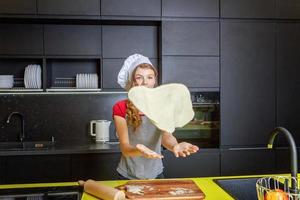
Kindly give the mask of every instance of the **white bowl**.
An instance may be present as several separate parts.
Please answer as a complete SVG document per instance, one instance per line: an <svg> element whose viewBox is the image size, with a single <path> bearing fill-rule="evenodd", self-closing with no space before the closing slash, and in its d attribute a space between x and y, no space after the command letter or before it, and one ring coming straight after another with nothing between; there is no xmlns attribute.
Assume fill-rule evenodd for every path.
<svg viewBox="0 0 300 200"><path fill-rule="evenodd" d="M13 88L13 84L14 80L13 75L0 75L0 88Z"/></svg>

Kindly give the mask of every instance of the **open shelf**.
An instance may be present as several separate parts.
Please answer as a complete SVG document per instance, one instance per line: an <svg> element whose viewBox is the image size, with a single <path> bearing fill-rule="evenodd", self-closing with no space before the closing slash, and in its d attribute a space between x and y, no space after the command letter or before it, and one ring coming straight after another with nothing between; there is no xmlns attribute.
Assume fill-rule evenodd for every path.
<svg viewBox="0 0 300 200"><path fill-rule="evenodd" d="M37 91L42 91L42 89L30 88L25 88L24 82L24 78L25 68L29 65L35 64L36 65L40 65L41 67L42 68L43 59L41 58L30 58L22 57L12 58L6 57L8 58L1 58L0 61L0 75L13 75L14 79L13 88L0 88L0 92L13 92L22 90L22 92L26 92L26 91L30 92ZM40 70L43 71L42 69Z"/></svg>
<svg viewBox="0 0 300 200"><path fill-rule="evenodd" d="M80 91L101 91L101 73L100 64L101 62L100 58L81 58L77 59L65 58L47 58L46 62L47 76L47 84L46 91L52 91L50 92L61 91L67 92ZM97 84L97 88L78 88L76 84L76 74L97 74L98 78Z"/></svg>

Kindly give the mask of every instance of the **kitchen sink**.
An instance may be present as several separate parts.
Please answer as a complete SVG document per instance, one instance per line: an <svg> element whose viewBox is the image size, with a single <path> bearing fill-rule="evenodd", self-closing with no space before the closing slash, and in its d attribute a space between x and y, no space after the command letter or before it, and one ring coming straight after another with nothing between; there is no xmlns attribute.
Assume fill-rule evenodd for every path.
<svg viewBox="0 0 300 200"><path fill-rule="evenodd" d="M219 185L222 189L235 199L238 200L253 200L259 198L257 197L256 184L257 180L262 177L254 177L252 178L242 178L232 179L234 178L228 179L214 179L214 182ZM283 190L284 190L284 185L280 183L277 187ZM274 185L274 181L270 181L270 188L275 188ZM275 179L271 179L269 180L273 180Z"/></svg>
<svg viewBox="0 0 300 200"><path fill-rule="evenodd" d="M238 200L252 200L257 199L256 184L256 183L259 178L258 177L256 178L249 178L229 179L214 179L215 184L216 183L224 190L235 199Z"/></svg>
<svg viewBox="0 0 300 200"><path fill-rule="evenodd" d="M80 200L82 195L83 190L82 187L78 186L60 186L56 187L55 186L51 187L46 187L24 188L4 189L0 189L0 200L7 200L5 199L14 200L26 200L30 199L39 200L59 200L57 199L63 200L61 199L68 200Z"/></svg>
<svg viewBox="0 0 300 200"><path fill-rule="evenodd" d="M55 142L49 141L26 141L24 142L0 142L0 150L7 150L11 151L24 150L35 150L44 149L48 149L54 146L55 144Z"/></svg>

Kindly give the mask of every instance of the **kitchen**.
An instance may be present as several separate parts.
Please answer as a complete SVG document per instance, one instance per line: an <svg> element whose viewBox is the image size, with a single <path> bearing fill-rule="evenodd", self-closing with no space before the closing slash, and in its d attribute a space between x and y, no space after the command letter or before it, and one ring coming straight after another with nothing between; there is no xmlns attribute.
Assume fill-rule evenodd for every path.
<svg viewBox="0 0 300 200"><path fill-rule="evenodd" d="M13 88L0 88L0 116L1 120L0 137L0 184L53 183L73 182L90 179L102 181L117 180L116 170L120 157L120 152L113 122L109 127L109 142L97 144L90 134L90 122L95 119L112 121L112 106L116 101L127 98L127 94L117 83L117 76L125 58L134 53L140 53L148 57L159 70L159 84L179 82L185 84L190 90L196 118L185 127L177 130L174 134L178 139L196 143L200 149L196 154L186 158L175 158L170 151L163 151L164 172L165 178L201 178L199 186L206 195L206 199L219 199L210 195L210 190L223 192L217 184L204 182L211 177L238 176L255 176L269 174L289 174L291 170L288 143L285 137L278 135L273 151L266 148L272 130L276 127L285 127L293 135L296 145L300 143L298 116L300 109L298 92L300 87L298 78L300 45L299 32L299 2L295 0L242 1L222 0L73 0L0 0L0 75L14 75ZM25 87L25 68L31 65L40 65L40 84L33 89ZM76 74L98 74L97 88L89 89L76 88ZM25 140L30 148L6 147L7 143L19 142L23 115ZM22 115L13 116L7 125L7 117L13 112L18 112ZM209 185L208 191L203 188Z"/></svg>

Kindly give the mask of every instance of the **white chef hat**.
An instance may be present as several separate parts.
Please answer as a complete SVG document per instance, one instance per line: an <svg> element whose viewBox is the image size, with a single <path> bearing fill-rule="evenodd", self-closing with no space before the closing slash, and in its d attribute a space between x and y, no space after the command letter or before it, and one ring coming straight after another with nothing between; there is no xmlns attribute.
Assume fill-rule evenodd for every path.
<svg viewBox="0 0 300 200"><path fill-rule="evenodd" d="M144 63L150 64L152 65L148 57L146 57L140 54L134 54L130 56L125 60L123 65L118 75L118 82L121 87L125 89L126 87L127 82L130 80L131 76L132 73L137 66Z"/></svg>

